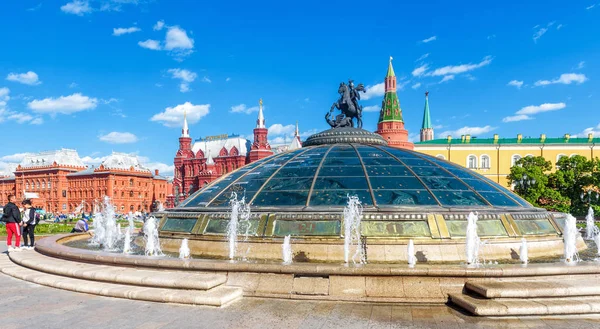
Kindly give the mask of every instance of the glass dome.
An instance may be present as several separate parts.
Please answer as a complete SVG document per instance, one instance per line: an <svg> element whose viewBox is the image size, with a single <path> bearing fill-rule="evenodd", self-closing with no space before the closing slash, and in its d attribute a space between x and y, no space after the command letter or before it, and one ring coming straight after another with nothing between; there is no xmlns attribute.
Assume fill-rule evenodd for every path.
<svg viewBox="0 0 600 329"><path fill-rule="evenodd" d="M297 150L272 156L250 164L217 180L195 193L177 208L184 210L205 210L228 207L228 201L233 191L244 198L255 208L270 208L317 211L323 209L342 207L346 204L348 195L357 195L365 208L412 208L419 207L446 208L454 210L504 208L517 210L521 208L533 208L530 204L507 189L489 179L470 170L441 159L412 151L377 145L353 144L341 144L309 146Z"/></svg>

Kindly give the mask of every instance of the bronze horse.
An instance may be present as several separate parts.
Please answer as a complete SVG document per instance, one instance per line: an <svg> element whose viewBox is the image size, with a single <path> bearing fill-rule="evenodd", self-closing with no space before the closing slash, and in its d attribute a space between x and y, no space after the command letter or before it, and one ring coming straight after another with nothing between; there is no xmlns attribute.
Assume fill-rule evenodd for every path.
<svg viewBox="0 0 600 329"><path fill-rule="evenodd" d="M358 99L360 99L359 91L365 92L366 91L362 83L352 90L349 87L349 86L342 82L339 87L338 92L341 96L339 100L333 104L330 110L330 114L335 109L340 110L349 120L345 120L345 126L354 127L352 119L357 118L357 126L359 129L362 128L362 106L358 106ZM348 121L350 123L348 126ZM341 127L341 125L337 127Z"/></svg>

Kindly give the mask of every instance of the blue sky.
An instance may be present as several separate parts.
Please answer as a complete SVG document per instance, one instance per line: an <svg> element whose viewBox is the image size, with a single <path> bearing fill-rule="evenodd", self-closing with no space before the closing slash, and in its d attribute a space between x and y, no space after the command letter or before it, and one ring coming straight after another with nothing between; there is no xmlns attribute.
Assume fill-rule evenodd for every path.
<svg viewBox="0 0 600 329"><path fill-rule="evenodd" d="M178 144L183 109L187 109L193 138L228 133L250 136L255 125L258 99L263 98L272 143L288 140L297 120L304 136L327 127L323 117L337 97L337 84L350 78L371 87L361 104L375 111L365 113L365 129L375 130L389 55L393 56L404 120L413 138L421 125L425 91L430 90L430 109L438 138L469 133L482 137L496 133L510 138L519 133L529 136L595 133L600 137L600 78L600 1L543 1L465 2L431 1L421 3L400 1L230 1L216 2L164 0L4 0L0 5L0 30L2 34L0 57L0 137L4 142L0 157L0 171L6 171L26 153L65 147L76 149L84 160L93 165L113 151L137 153L148 166L169 172Z"/></svg>

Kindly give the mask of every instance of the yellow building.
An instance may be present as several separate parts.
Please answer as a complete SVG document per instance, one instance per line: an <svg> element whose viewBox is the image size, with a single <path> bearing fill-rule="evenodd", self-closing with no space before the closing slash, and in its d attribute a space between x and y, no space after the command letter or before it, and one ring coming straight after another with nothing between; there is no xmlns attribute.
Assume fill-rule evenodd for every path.
<svg viewBox="0 0 600 329"><path fill-rule="evenodd" d="M589 159L600 157L600 138L594 138L593 133L583 138L574 138L567 134L560 138L547 138L544 133L538 138L525 138L520 134L515 138L500 138L497 134L492 138L478 138L467 135L457 138L448 137L444 139L438 139L423 141L414 144L414 150L420 152L450 161L473 170L504 186L508 186L507 176L510 172L510 168L518 159L528 156L542 156L553 164L554 171L556 163L561 157L579 155L584 156Z"/></svg>

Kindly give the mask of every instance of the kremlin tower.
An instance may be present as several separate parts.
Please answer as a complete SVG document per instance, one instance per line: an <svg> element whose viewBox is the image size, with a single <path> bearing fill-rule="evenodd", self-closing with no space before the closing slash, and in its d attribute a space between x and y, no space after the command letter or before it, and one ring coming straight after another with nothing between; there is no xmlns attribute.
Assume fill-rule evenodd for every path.
<svg viewBox="0 0 600 329"><path fill-rule="evenodd" d="M423 118L422 127L420 131L420 142L428 141L434 139L434 132L433 128L431 124L430 113L428 101L428 96L429 92L427 90L425 93L425 101L424 114Z"/></svg>
<svg viewBox="0 0 600 329"><path fill-rule="evenodd" d="M251 147L249 154L249 159L251 163L259 159L264 158L273 154L273 153L267 139L268 129L266 128L265 121L263 113L263 103L261 98L259 101L259 111L258 115L256 128L254 130L254 141Z"/></svg>
<svg viewBox="0 0 600 329"><path fill-rule="evenodd" d="M385 78L385 93L381 109L376 133L382 136L387 141L389 146L397 148L414 149L414 144L408 141L408 132L404 127L404 123L400 106L396 90L396 78L392 64L392 56L390 59L387 74Z"/></svg>

